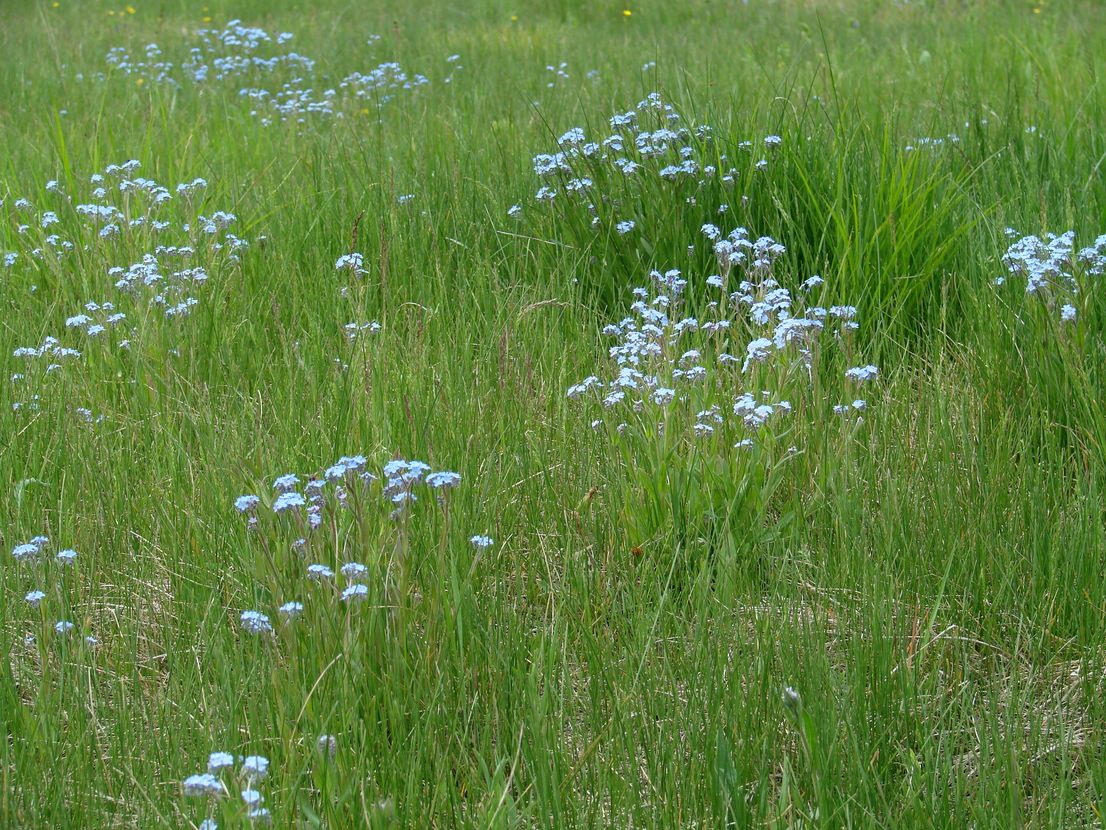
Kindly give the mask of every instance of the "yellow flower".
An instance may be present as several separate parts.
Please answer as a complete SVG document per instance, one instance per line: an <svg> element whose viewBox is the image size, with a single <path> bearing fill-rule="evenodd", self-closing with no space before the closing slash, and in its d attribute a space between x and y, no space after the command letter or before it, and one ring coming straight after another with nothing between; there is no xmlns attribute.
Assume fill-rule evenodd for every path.
<svg viewBox="0 0 1106 830"><path fill-rule="evenodd" d="M629 9L624 9L622 14L626 17L630 17L632 15L632 11Z"/></svg>
<svg viewBox="0 0 1106 830"><path fill-rule="evenodd" d="M144 78L140 77L136 79L136 86L140 86L144 84Z"/></svg>
<svg viewBox="0 0 1106 830"><path fill-rule="evenodd" d="M61 3L57 1L59 0L54 0L53 4L52 2L52 7L55 8L59 8Z"/></svg>
<svg viewBox="0 0 1106 830"><path fill-rule="evenodd" d="M518 20L518 16L516 15L511 15L511 22L517 22Z"/></svg>
<svg viewBox="0 0 1106 830"><path fill-rule="evenodd" d="M202 22L206 24L211 22L213 18L210 16L205 16L202 18Z"/></svg>
<svg viewBox="0 0 1106 830"><path fill-rule="evenodd" d="M136 13L136 10L134 6L128 5L126 8L127 13L132 15Z"/></svg>

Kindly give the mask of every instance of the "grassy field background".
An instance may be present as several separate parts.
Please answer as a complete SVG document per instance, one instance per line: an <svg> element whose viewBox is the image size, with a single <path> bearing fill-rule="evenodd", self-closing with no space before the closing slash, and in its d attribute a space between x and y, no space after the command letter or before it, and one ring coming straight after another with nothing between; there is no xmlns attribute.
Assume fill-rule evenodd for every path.
<svg viewBox="0 0 1106 830"><path fill-rule="evenodd" d="M10 0L0 5L0 235L0 340L0 493L4 550L0 573L0 827L200 827L520 827L1101 827L1105 808L1106 434L1102 280L1077 263L1063 291L1030 295L1002 258L1018 236L1075 231L1077 251L1106 231L1106 8L1097 2L886 0L383 2ZM566 392L590 375L616 376L603 326L623 320L652 269L679 269L688 286L672 306L703 321L716 310L706 279L719 270L702 225L782 243L771 274L790 291L819 273L821 305L855 304L859 329L818 348L810 370L796 362L721 369L682 400L619 416ZM670 107L699 172L673 180L577 158L590 184L541 204L532 159L577 126L596 142L653 91ZM330 488L315 531L304 507L273 514L277 475L320 476L341 457L360 455ZM246 52L223 42L186 69L191 50L235 18L272 36L249 54L310 56L236 71L217 57ZM456 488L412 487L418 500L396 519L383 467L397 457L461 475ZM795 411L745 435L732 407L745 388L792 401ZM726 334L685 336L683 348L743 356L752 331L736 321ZM394 62L427 82L354 88L348 76ZM233 768L215 771L220 797L185 792L214 751L233 754ZM207 280L181 277L161 246L191 245ZM301 101L331 102L283 116L269 104L290 83ZM366 576L308 579L307 565L364 564ZM701 441L690 428L711 404L729 419ZM90 203L118 208L114 234L75 208ZM858 392L842 372L871 362L881 372ZM160 271L138 270L129 291L114 286L144 256L160 257ZM249 632L242 612L265 613L273 631ZM334 266L351 252L363 255L363 274ZM267 775L243 770L244 756L268 758ZM248 493L261 499L253 515L234 509ZM304 612L287 621L277 608L294 600ZM862 394L864 411L832 412ZM1061 298L1079 312L1063 323Z"/></svg>

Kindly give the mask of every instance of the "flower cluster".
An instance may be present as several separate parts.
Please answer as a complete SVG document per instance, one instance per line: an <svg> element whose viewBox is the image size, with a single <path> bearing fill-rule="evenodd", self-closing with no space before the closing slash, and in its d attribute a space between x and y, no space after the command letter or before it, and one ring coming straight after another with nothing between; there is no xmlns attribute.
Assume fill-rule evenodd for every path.
<svg viewBox="0 0 1106 830"><path fill-rule="evenodd" d="M1014 229L1008 228L1005 233L1013 240L1002 259L1008 275L1025 280L1025 295L1037 299L1044 307L1057 315L1061 323L1075 323L1079 314L1078 309L1097 278L1106 270L1106 233L1097 237L1092 245L1075 251L1075 232L1070 230L1060 235L1046 233L1043 238L1034 235L1020 236ZM995 279L995 284L1002 287L1008 278L1003 275Z"/></svg>
<svg viewBox="0 0 1106 830"><path fill-rule="evenodd" d="M542 182L533 199L539 203L566 204L565 211L585 207L592 228L610 227L623 237L641 226L649 228L659 189L694 207L700 199L711 201L703 193L737 186L743 175L738 165L757 172L768 167L767 154L781 146L783 138L770 134L759 142L741 141L736 145L739 152L750 157L741 163L713 149L713 131L709 124L691 124L657 92L649 94L633 108L611 115L607 135L591 137L584 128L574 127L560 135L556 150L533 156L533 170ZM514 219L521 215L523 208L516 203L507 212ZM766 156L751 155L760 148Z"/></svg>
<svg viewBox="0 0 1106 830"><path fill-rule="evenodd" d="M83 332L89 337L96 337L103 334L110 327L114 327L122 323L127 318L124 313L116 311L113 303L108 300L102 303L90 302L86 303L83 311L66 319L65 324L67 329L76 329Z"/></svg>
<svg viewBox="0 0 1106 830"><path fill-rule="evenodd" d="M240 794L246 819L254 824L269 825L272 819L270 811L264 806L265 798L256 786L268 776L269 761L265 756L255 755L236 758L230 753L218 751L210 753L206 772L190 775L182 781L182 789L185 796L207 799L210 807L214 800L229 794L232 788L242 787ZM218 830L215 821L209 816L199 825L204 830ZM237 777L233 775L236 765L238 769Z"/></svg>
<svg viewBox="0 0 1106 830"><path fill-rule="evenodd" d="M272 498L266 500L275 525L261 524L262 496L251 494L236 497L234 504L236 510L247 517L248 528L258 533L295 531L296 538L292 546L304 562L304 575L309 583L330 593L340 603L352 606L369 598L373 572L368 565L352 560L339 561L338 551L328 551L329 561L309 561L312 533L328 522L336 524L343 520L356 521L365 517L374 505L387 506L392 521L402 524L422 492L431 492L442 509L447 509L448 492L461 484L461 474L449 470L435 471L422 461L394 459L385 464L379 476L367 470L367 459L361 455L342 457L318 475L302 477L294 472L277 476L272 483ZM245 633L269 636L275 632L270 616L260 611L248 610L241 613L240 624ZM298 618L305 610L305 603L298 598L283 603L278 609L279 618L286 623ZM487 537L477 536L471 542L480 548L492 543Z"/></svg>
<svg viewBox="0 0 1106 830"><path fill-rule="evenodd" d="M116 47L108 51L106 61L113 70L124 75L179 87L183 80L201 84L245 76L270 75L283 67L293 72L311 73L316 62L284 47L294 38L290 32L272 34L260 28L245 26L239 19L229 21L223 28L202 28L196 32L196 42L179 68L174 63L164 59L161 48L155 43L148 44L140 56L132 56L125 47Z"/></svg>
<svg viewBox="0 0 1106 830"><path fill-rule="evenodd" d="M48 551L49 538L43 535L38 535L26 542L15 545L12 550L12 555L17 564L31 573L37 585L46 585L50 580L51 572L58 574L73 566L78 558L78 552L70 548L56 550L51 557ZM40 587L35 587L25 593L23 599L31 608L40 609L48 598L48 594ZM52 625L57 635L69 635L76 627L74 623L63 618ZM93 635L85 636L86 644L95 646L99 642Z"/></svg>
<svg viewBox="0 0 1106 830"><path fill-rule="evenodd" d="M956 145L960 144L961 140L960 136L954 133L951 133L946 136L940 137L919 137L912 142L904 146L904 152L912 152L918 150L932 150L943 147L947 145Z"/></svg>
<svg viewBox="0 0 1106 830"><path fill-rule="evenodd" d="M342 327L347 340L352 341L356 340L360 337L372 335L379 333L381 329L380 323L375 321L361 323L351 322Z"/></svg>
<svg viewBox="0 0 1106 830"><path fill-rule="evenodd" d="M602 330L615 341L609 350L613 374L605 380L593 375L567 389L570 399L594 399L607 414L592 423L597 428L610 421L618 433L656 430L685 430L692 440L719 440L722 435L736 448L748 448L786 430L782 422L792 416L801 403L790 395L808 397L821 368L828 340L848 359L852 350L850 334L857 328L855 306L823 306L810 299L825 283L819 276L806 279L795 294L775 277L778 259L786 249L768 236L754 239L741 227L724 236L714 225L705 225L703 233L711 241L720 272L706 278L701 288L714 293L696 316L684 313L690 286L678 270L651 273L652 286L634 289L630 315ZM858 388L878 376L877 366L848 367L834 391ZM858 396L849 404L835 406L836 413L858 413L867 406ZM804 411L820 402L803 400Z"/></svg>
<svg viewBox="0 0 1106 830"><path fill-rule="evenodd" d="M160 309L160 315L169 319L184 317L200 302L196 296L208 281L237 265L248 243L230 231L237 218L230 212L198 213L198 202L208 182L198 177L171 189L139 174L140 161L112 164L90 177L84 191L69 193L55 181L46 182L44 203L36 206L27 198L16 198L10 205L0 202L16 230L14 239L17 249L5 258L16 277L26 279L46 274L59 283L74 283L74 274L101 267L118 294L111 299L88 301L64 318L64 331L46 337L40 344L15 348L13 356L23 361L23 369L11 377L14 384L36 387L67 363L79 361L86 349L128 349L148 324L147 308ZM39 394L31 389L12 408L37 409Z"/></svg>
<svg viewBox="0 0 1106 830"><path fill-rule="evenodd" d="M186 84L206 87L214 84L247 81L250 85L238 88L238 96L266 126L280 120L305 123L313 115L342 117L349 111L373 106L378 110L401 92L414 90L430 82L423 74L410 74L394 61L383 62L368 70L351 72L334 86L329 86L326 74L317 72L315 59L292 50L289 45L295 36L289 32L273 33L232 20L224 28L202 28L195 34L195 43L179 64L166 60L157 44L147 44L141 56L133 56L124 46L109 50L106 60L111 72L145 82L180 87ZM446 61L451 73L458 68L455 55Z"/></svg>

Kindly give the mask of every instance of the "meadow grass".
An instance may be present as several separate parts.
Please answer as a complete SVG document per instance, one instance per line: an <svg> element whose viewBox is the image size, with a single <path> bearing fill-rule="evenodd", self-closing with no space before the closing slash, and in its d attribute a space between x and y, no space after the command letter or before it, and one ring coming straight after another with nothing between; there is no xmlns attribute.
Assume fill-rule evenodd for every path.
<svg viewBox="0 0 1106 830"><path fill-rule="evenodd" d="M43 534L42 556L6 556L0 567L0 827L251 827L239 789L252 785L276 827L1100 827L1105 806L1106 420L1102 288L1081 272L1076 323L1030 295L1003 263L1010 236L1074 230L1079 248L1105 231L1106 9L1094 1L817 0L424 3L272 0L11 2L0 8L0 253L19 256L1 271L0 490L7 550ZM647 403L625 431L566 392L588 375L614 376L603 326L621 321L652 270L681 269L689 313L711 313L704 280L718 268L703 223L770 236L785 246L771 273L792 292L813 273L825 277L824 304L856 304L860 329L826 346L810 370L751 370L795 405L791 421L771 421L743 453L729 424L702 443L680 437L692 416ZM609 119L657 91L685 123L713 128L688 151L720 174L693 181L619 176L586 158L600 218L568 193L539 205L532 159L574 126L602 138ZM161 210L175 244L196 243L208 275L188 313L167 317L150 290L119 291L108 268L138 264L160 239L147 225L103 239L71 207L94 200L91 176L130 159L174 194ZM389 60L428 83L336 99L335 111L283 118L238 90L292 83L302 66L194 81L181 70L200 31L238 18L318 61L298 89L323 90ZM455 489L415 488L419 500L397 519L380 487L344 473L347 508L328 500L320 529L308 533L304 510L272 515L276 475L319 475L339 457L360 454L375 475L397 457L461 474ZM306 579L307 563L366 565L364 602ZM186 796L182 786L218 750L236 756L220 799ZM871 361L881 368L862 413L836 417L825 404L850 401L842 370ZM97 338L65 325L89 301L124 308L128 319ZM107 63L113 47L138 60L156 42L176 84ZM197 228L218 209L249 247L210 249ZM83 353L68 359L14 357L49 336ZM240 622L250 609L266 614L275 631L253 636ZM269 759L266 777L240 775L241 755ZM242 494L260 495L256 529L234 504ZM190 201L172 189L199 176L208 184ZM335 269L337 258L357 252L365 273ZM703 392L729 415L737 395ZM277 606L302 600L300 617L284 622ZM52 231L77 244L61 254L44 237ZM750 375L734 369L717 382L727 391ZM127 194L102 197L139 215ZM351 341L344 326L378 321Z"/></svg>

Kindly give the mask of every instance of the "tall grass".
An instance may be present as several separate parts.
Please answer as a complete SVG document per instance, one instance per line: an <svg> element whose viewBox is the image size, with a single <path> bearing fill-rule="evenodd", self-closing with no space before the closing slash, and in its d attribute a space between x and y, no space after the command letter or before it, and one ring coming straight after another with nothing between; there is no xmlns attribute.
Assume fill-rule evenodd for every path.
<svg viewBox="0 0 1106 830"><path fill-rule="evenodd" d="M0 562L0 826L17 828L250 826L231 774L223 799L185 798L181 784L219 750L272 761L261 789L275 827L1096 827L1106 806L1102 645L1106 622L1101 291L1090 282L1076 337L1009 285L997 288L1008 225L1025 234L1074 230L1083 245L1106 229L1102 8L1096 2L659 2L393 3L147 0L126 4L35 0L0 12L0 253L25 252L0 278L0 356L70 333L64 323L88 301L125 303L134 346L89 341L81 358L36 382L36 409L13 356L0 377L0 487L7 549L40 534L80 553L75 564ZM792 290L813 273L826 278L826 302L858 306L857 352L882 368L856 433L827 415L804 422L799 456L784 471L661 441L649 449L600 429L565 391L608 361L602 326L620 319L650 270L680 268L700 309L714 261L699 229L706 221L774 237L787 246L775 273ZM87 195L92 174L133 157L161 184L207 179L197 213L234 212L233 232L251 242L238 264L214 265L188 318L168 321L147 299L121 300L106 269L136 263L152 243L140 232L103 245L94 234L60 263L29 256L15 199L55 210L46 182ZM179 65L202 27L232 20L295 34L294 49L317 59L318 89L392 59L430 83L327 116L263 124L239 79L173 87L108 68L107 50L155 43ZM593 228L587 201L535 205L532 159L577 125L592 132L654 90L712 137L695 145L704 162L738 167L733 185L616 179L593 169L601 223ZM303 520L262 511L254 532L233 499L254 492L270 505L276 474L320 474L340 456L362 453L374 473L398 456L462 474L442 504L428 488L398 525L374 483L356 511L330 513L302 558L292 546ZM308 562L366 564L368 599L355 607L304 576ZM254 638L239 623L246 609L268 613L277 633ZM336 258L362 253L364 277L334 270ZM349 340L342 327L372 320L381 332ZM276 607L299 598L304 616L284 625ZM59 234L77 240L81 225L60 207ZM639 225L623 236L613 226L625 213Z"/></svg>

